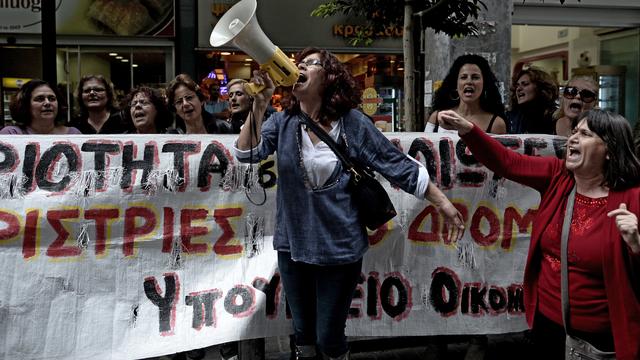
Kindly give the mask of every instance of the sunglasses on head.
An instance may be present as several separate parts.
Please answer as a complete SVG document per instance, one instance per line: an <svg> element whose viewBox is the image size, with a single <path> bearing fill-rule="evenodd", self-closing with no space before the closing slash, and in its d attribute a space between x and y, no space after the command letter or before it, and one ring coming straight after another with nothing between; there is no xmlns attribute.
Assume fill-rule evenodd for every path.
<svg viewBox="0 0 640 360"><path fill-rule="evenodd" d="M564 88L563 95L565 98L570 100L575 98L578 95L580 95L580 99L585 103L589 103L593 102L596 98L596 93L592 91L585 89L580 90L576 87L569 86Z"/></svg>

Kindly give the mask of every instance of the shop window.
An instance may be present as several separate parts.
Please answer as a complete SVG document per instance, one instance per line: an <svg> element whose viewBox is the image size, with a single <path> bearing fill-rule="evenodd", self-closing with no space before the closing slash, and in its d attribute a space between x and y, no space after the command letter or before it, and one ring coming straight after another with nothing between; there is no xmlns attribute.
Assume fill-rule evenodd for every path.
<svg viewBox="0 0 640 360"><path fill-rule="evenodd" d="M374 120L377 126L384 131L400 131L400 120L402 116L403 78L404 74L402 54L358 54L336 53L336 57L343 63L347 65L356 82L357 86L362 90L370 89L366 93L367 98L362 101L368 103L367 112ZM249 79L251 75L251 70L258 69L259 65L245 54L237 51L202 51L197 53L196 58L197 77L200 81L215 74L221 81L221 95L225 98L226 82L234 78ZM289 88L279 88L273 93L272 106L277 110L282 110L289 102L291 96ZM293 59L294 53L283 50Z"/></svg>
<svg viewBox="0 0 640 360"><path fill-rule="evenodd" d="M58 78L70 97L70 116L74 116L77 109L77 94L75 94L79 81L83 76L94 74L102 75L112 83L116 100L120 103L132 88L143 85L158 88L164 88L173 65L171 61L170 48L95 47L81 46L60 48L58 52L58 61L59 65Z"/></svg>

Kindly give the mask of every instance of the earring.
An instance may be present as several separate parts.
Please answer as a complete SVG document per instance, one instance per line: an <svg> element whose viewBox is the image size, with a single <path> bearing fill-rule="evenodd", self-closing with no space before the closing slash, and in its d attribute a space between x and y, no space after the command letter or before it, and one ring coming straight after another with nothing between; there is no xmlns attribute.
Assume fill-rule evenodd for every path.
<svg viewBox="0 0 640 360"><path fill-rule="evenodd" d="M450 99L454 101L458 101L460 99L459 95L457 91L455 91L451 93L450 98ZM454 96L455 94L455 98Z"/></svg>

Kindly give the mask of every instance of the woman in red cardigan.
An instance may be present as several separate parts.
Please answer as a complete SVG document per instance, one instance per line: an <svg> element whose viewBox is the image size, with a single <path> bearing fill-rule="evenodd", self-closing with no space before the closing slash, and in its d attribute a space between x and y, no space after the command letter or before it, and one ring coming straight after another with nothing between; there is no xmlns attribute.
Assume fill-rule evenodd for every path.
<svg viewBox="0 0 640 360"><path fill-rule="evenodd" d="M477 159L497 174L538 190L542 196L539 209L533 223L530 246L524 278L526 318L533 331L537 351L542 352L535 358L564 359L565 335L562 318L560 270L560 247L562 226L568 197L575 185L577 191L569 234L568 251L570 322L574 334L603 351L615 351L618 359L640 359L640 235L638 231L638 215L640 211L640 161L634 152L632 133L629 123L624 117L601 110L591 110L583 114L568 140L565 158L526 156L507 149L454 111L441 111L437 118L443 128L456 130Z"/></svg>

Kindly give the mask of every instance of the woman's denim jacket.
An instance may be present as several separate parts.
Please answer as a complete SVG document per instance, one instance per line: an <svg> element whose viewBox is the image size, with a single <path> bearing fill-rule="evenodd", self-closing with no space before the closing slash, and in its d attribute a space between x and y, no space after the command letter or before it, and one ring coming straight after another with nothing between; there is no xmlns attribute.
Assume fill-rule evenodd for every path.
<svg viewBox="0 0 640 360"><path fill-rule="evenodd" d="M347 188L350 175L339 162L327 183L314 189L307 179L302 159L301 118L288 112L274 113L262 126L261 141L253 155L254 162L262 160L277 151L277 202L274 244L275 250L290 252L293 260L312 264L327 265L351 263L361 259L368 247L368 236L365 228L358 220L357 209ZM342 131L338 142L346 146L348 156L372 168L400 188L409 193L414 193L417 185L419 166L399 150L376 128L368 117L356 110L351 110L341 118ZM249 156L242 157L236 152L239 162L249 162Z"/></svg>

